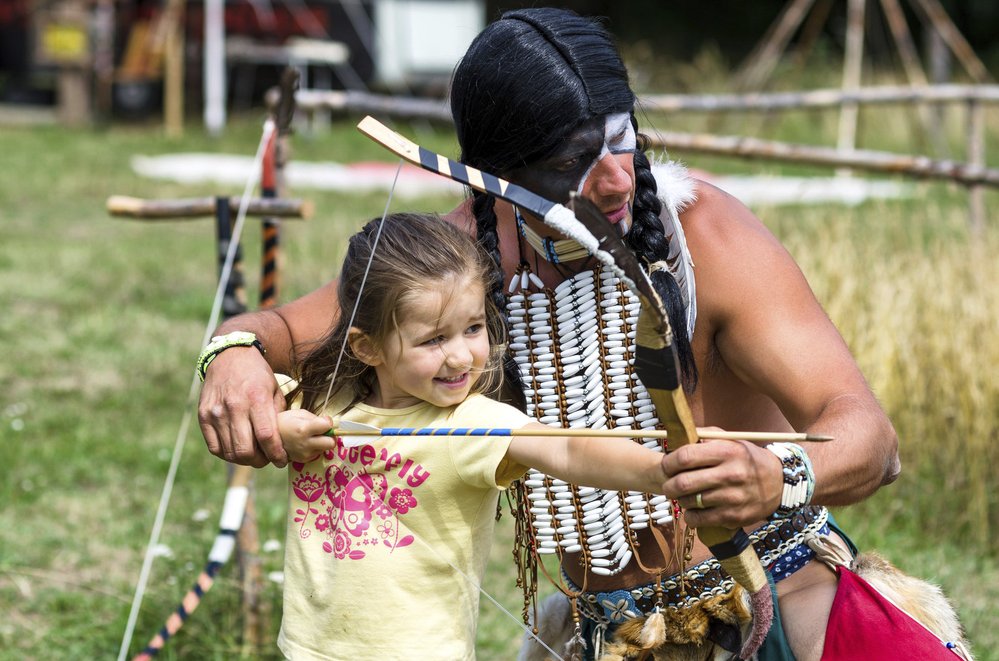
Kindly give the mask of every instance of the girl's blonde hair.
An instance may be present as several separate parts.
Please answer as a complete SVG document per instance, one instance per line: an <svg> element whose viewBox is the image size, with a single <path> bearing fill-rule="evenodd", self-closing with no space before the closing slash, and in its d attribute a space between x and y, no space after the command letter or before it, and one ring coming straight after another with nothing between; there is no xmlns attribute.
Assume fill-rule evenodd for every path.
<svg viewBox="0 0 999 661"><path fill-rule="evenodd" d="M354 402L364 400L376 387L376 371L355 355L346 339L351 327L361 330L376 349L380 349L422 292L464 283L469 279L482 285L486 314L486 324L491 353L483 374L476 381L473 392L493 393L500 387L502 378L501 362L505 346L505 326L501 315L487 294L498 275L490 257L471 236L433 214L399 213L371 221L350 239L339 278L338 295L338 317L330 331L292 370L299 384L288 396L290 401L301 395L303 408L320 414L329 393L335 394L349 387ZM335 372L337 377L330 392L329 380Z"/></svg>

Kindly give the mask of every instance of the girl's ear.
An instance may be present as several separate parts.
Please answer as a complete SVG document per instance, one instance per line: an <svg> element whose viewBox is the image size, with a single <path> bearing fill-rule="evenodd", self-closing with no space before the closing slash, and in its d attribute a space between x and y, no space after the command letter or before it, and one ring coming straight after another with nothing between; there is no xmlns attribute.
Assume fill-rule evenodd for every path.
<svg viewBox="0 0 999 661"><path fill-rule="evenodd" d="M369 366L373 367L384 363L380 352L367 334L355 327L351 327L348 332L347 340L351 350L356 357L362 362Z"/></svg>

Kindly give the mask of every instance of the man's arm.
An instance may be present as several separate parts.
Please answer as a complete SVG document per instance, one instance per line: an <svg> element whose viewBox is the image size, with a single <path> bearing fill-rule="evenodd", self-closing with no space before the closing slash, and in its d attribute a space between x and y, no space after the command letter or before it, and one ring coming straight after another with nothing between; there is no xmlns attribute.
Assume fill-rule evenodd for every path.
<svg viewBox="0 0 999 661"><path fill-rule="evenodd" d="M850 504L866 497L898 475L897 437L889 420L869 388L844 341L816 299L801 272L789 254L751 212L733 198L712 187L701 185L696 211L683 219L697 275L698 317L695 340L702 376L696 399L703 424L732 428L781 430L788 428L833 436L834 442L802 443L814 467L816 485L812 502L828 505ZM684 495L688 504L699 492L708 509L687 512L691 525L747 525L774 512L780 500L782 482L780 461L772 452L751 443L708 442L678 450L667 459L667 491Z"/></svg>
<svg viewBox="0 0 999 661"><path fill-rule="evenodd" d="M272 463L280 467L287 463L288 457L282 445L275 414L286 406L274 374L290 372L295 356L306 352L327 333L335 317L337 308L336 280L300 298L274 309L247 313L228 319L219 326L215 334L219 335L239 330L253 332L264 347L265 356L253 347L232 347L218 354L208 367L198 406L199 421L208 449L212 454L231 462L259 467Z"/></svg>

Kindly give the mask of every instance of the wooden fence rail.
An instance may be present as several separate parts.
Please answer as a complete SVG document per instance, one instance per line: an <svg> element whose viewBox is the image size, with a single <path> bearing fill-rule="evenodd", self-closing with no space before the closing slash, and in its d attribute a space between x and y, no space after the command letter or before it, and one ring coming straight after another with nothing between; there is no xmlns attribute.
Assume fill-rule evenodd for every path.
<svg viewBox="0 0 999 661"><path fill-rule="evenodd" d="M966 162L932 159L927 156L852 149L848 150L761 140L747 137L658 132L653 136L655 147L744 158L760 159L880 172L914 177L949 180L967 186L969 193L969 222L973 232L982 233L985 223L984 186L999 186L999 171L986 167L985 107L999 102L999 85L988 84L974 85L946 84L919 86L884 86L849 89L827 89L807 91L712 95L642 95L637 105L645 111L669 113L688 112L764 112L839 108L843 106L935 104L964 104L967 114L965 142ZM299 90L295 97L298 110L309 114L322 110L390 116L401 119L421 119L444 123L452 122L446 100L387 96L354 91ZM273 104L273 92L268 95L268 105Z"/></svg>

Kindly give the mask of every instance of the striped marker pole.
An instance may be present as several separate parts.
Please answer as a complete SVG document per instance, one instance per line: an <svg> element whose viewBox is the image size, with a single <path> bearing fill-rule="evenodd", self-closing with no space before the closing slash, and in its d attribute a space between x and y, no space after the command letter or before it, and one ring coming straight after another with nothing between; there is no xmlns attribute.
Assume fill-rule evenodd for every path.
<svg viewBox="0 0 999 661"><path fill-rule="evenodd" d="M133 657L133 661L148 661L157 655L167 642L183 625L186 620L199 606L204 595L212 586L218 572L228 561L232 554L236 544L236 535L242 523L248 499L250 471L234 471L232 484L228 487L219 524L219 530L209 555L207 564L174 613L170 615L163 626L140 653Z"/></svg>

